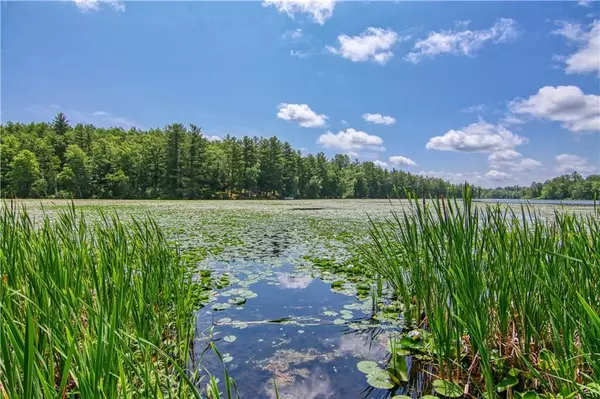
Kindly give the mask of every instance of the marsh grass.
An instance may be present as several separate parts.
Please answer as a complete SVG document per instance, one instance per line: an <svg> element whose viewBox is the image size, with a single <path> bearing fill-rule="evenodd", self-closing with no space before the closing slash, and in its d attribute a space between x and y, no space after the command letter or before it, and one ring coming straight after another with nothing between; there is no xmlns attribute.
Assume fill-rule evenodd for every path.
<svg viewBox="0 0 600 399"><path fill-rule="evenodd" d="M466 395L493 397L497 391L512 397L514 391L534 390L552 397L591 397L598 386L589 383L600 380L600 226L598 215L579 216L557 211L553 217L542 218L526 205L517 211L498 205L474 206L468 187L462 201L437 200L427 204L414 200L410 209L395 213L384 222L371 222L372 242L361 247L366 261L394 290L403 304L405 317L429 333L428 351L441 379L461 382Z"/></svg>
<svg viewBox="0 0 600 399"><path fill-rule="evenodd" d="M53 220L46 216L34 220L25 209L14 210L6 203L0 215L0 398L200 398L198 371L189 369L194 333L194 311L198 304L198 293L204 290L194 280L189 269L181 260L177 251L170 246L153 219L121 221L116 214L99 213L96 221L88 221L72 207L57 214ZM226 373L227 396L231 396L231 381ZM218 397L220 392L213 390L213 397Z"/></svg>

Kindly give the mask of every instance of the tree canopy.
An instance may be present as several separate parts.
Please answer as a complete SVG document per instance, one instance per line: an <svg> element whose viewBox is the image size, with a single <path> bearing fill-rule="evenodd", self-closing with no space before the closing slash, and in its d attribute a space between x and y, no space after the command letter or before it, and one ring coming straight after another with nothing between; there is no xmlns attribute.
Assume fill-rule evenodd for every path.
<svg viewBox="0 0 600 399"><path fill-rule="evenodd" d="M1 180L0 195L4 197L71 198L207 199L212 198L375 198L404 197L406 192L428 197L461 195L462 187L439 178L423 176L396 169L386 170L369 161L351 160L346 154L338 154L330 159L323 153L304 155L276 137L267 138L226 136L221 140L209 140L196 125L171 124L162 129L140 130L136 129L104 128L81 124L70 126L67 117L61 113L57 115L52 123L7 123L1 126L0 149L1 158L0 173ZM475 188L476 196L493 198L592 199L600 189L600 176L594 175L584 178L576 172L526 187L510 187L494 189Z"/></svg>

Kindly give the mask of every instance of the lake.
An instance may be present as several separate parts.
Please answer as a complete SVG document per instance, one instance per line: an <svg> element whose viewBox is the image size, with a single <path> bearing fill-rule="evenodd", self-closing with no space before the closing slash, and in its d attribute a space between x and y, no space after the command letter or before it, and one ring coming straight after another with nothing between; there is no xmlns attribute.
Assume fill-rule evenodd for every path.
<svg viewBox="0 0 600 399"><path fill-rule="evenodd" d="M371 297L363 288L372 284L362 267L357 245L368 239L369 217L379 221L392 212L410 209L407 201L365 200L224 201L74 201L77 207L92 217L97 210L118 212L122 217L151 215L180 249L183 257L200 271L209 269L214 276L226 276L229 284L211 293L209 302L197 312L194 354L190 367L200 367L223 380L223 366L214 353L205 350L208 342L215 342L243 398L274 398L273 381L277 381L280 398L382 398L402 393L416 398L432 392L429 370L415 359L407 359L410 381L393 392L371 387L357 367L358 361L371 360L384 366L389 357L388 338L406 327L401 315L393 311L374 314ZM67 201L42 201L44 208L49 213L68 205ZM33 214L41 212L40 201L23 201ZM545 205L535 208L549 216L555 208ZM576 210L583 213L592 211L586 207ZM390 294L382 291L383 298Z"/></svg>

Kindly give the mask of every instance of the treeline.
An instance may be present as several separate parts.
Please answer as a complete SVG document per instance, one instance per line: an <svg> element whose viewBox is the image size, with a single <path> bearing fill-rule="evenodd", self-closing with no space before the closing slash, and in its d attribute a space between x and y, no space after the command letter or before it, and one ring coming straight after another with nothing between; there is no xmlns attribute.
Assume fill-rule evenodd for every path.
<svg viewBox="0 0 600 399"><path fill-rule="evenodd" d="M483 198L512 199L538 199L561 200L569 199L578 200L591 200L600 195L600 175L590 175L585 178L577 172L576 172L555 177L543 183L537 182L532 183L530 187L516 186L481 190L479 195Z"/></svg>
<svg viewBox="0 0 600 399"><path fill-rule="evenodd" d="M225 136L222 140L208 140L195 125L170 124L163 129L139 130L135 129L103 128L80 124L72 127L64 114L59 113L52 123L37 123L25 124L9 122L2 126L1 145L1 196L25 198L135 198L158 199L261 198L384 198L396 195L393 187L400 187L400 195L404 195L404 189L428 196L436 196L462 192L461 187L437 178L431 178L396 170L387 171L370 162L353 161L346 155L338 154L329 160L324 153L304 155L276 137L266 138Z"/></svg>
<svg viewBox="0 0 600 399"><path fill-rule="evenodd" d="M64 114L59 113L51 123L7 123L1 126L0 147L0 196L24 198L123 198L150 199L277 198L287 197L304 198L373 198L404 197L407 191L426 197L453 196L462 194L462 186L447 182L440 178L426 177L398 170L386 170L369 161L351 160L346 154L338 154L329 159L324 153L304 155L276 137L267 138L226 136L221 140L209 140L196 125L171 124L162 129L140 130L136 129L104 128L81 124L71 126ZM475 188L475 197L518 198L593 198L593 193L599 191L598 176L583 179L578 175L565 175L544 183L534 183L531 188L510 188L491 190ZM562 181L582 180L585 184L577 189L564 189ZM560 184L551 184L552 189L545 186L557 179L562 179Z"/></svg>

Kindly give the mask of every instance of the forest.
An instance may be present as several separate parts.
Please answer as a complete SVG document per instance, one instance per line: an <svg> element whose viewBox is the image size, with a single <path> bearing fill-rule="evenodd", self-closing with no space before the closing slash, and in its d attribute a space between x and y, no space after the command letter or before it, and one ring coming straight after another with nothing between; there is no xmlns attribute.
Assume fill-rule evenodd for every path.
<svg viewBox="0 0 600 399"><path fill-rule="evenodd" d="M2 134L0 138L1 178L0 196L23 198L111 198L134 199L216 199L293 197L307 199L328 198L377 198L402 197L411 192L425 197L460 196L463 187L438 178L423 176L396 169L387 170L370 161L361 162L343 154L337 154L330 159L323 153L305 154L275 137L266 138L248 137L239 138L228 135L219 140L204 136L197 125L170 124L161 129L147 130L97 127L87 124L70 125L66 116L59 112L51 123L44 122L27 124L7 122L1 126ZM556 177L543 183L535 182L529 187L520 186L490 189L475 187L474 197L484 198L593 199L600 190L600 175L591 175L586 178L575 172L571 174Z"/></svg>

